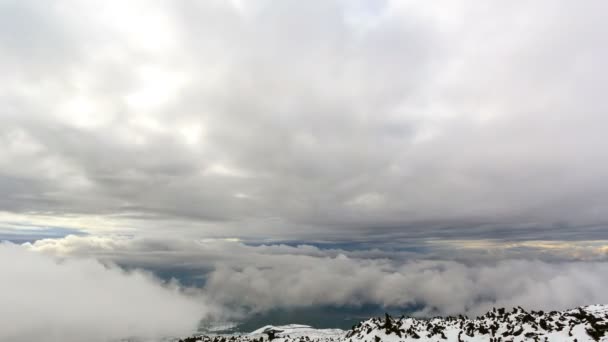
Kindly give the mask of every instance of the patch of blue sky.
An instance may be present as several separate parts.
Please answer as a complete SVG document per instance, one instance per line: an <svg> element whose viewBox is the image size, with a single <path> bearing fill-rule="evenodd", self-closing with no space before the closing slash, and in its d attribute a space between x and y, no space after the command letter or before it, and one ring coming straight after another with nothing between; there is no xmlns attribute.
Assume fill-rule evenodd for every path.
<svg viewBox="0 0 608 342"><path fill-rule="evenodd" d="M42 227L20 223L6 222L0 222L0 241L7 241L19 244L29 242L31 243L43 239L62 238L69 235L87 235L87 233L75 228L57 227Z"/></svg>

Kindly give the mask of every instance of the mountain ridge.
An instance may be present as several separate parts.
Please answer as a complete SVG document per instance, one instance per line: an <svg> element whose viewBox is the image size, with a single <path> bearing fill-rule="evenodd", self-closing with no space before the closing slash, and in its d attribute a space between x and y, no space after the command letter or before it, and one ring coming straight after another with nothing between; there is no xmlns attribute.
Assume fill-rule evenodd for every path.
<svg viewBox="0 0 608 342"><path fill-rule="evenodd" d="M383 317L375 317L360 322L347 331L336 329L317 329L307 326L294 324L285 326L266 326L246 335L200 335L178 340L180 342L256 342L269 341L263 334L271 330L277 331L273 342L411 342L444 341L467 342L471 341L506 342L535 341L583 341L608 342L608 305L590 305L562 311L527 311L519 306L508 310L504 308L495 308L476 318L469 318L462 315L430 318L426 319L402 316L397 319L387 314Z"/></svg>

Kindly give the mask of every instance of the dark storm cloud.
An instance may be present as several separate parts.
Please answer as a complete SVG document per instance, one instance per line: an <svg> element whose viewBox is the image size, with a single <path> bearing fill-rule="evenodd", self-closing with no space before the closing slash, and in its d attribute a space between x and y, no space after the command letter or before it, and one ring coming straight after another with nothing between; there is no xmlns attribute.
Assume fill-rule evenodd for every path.
<svg viewBox="0 0 608 342"><path fill-rule="evenodd" d="M356 232L365 236L404 237L535 239L605 239L603 228L608 219L608 157L604 135L608 122L602 89L607 80L604 2L590 1L582 4L554 1L497 3L449 2L432 5L387 1L370 7L364 2L331 1L245 2L106 2L94 5L70 0L40 4L28 1L1 1L0 19L1 124L0 129L0 210L13 221L36 222L52 216L73 227L126 229L161 235L176 232L214 236L236 236L339 240ZM96 226L82 227L81 222L97 217Z"/></svg>

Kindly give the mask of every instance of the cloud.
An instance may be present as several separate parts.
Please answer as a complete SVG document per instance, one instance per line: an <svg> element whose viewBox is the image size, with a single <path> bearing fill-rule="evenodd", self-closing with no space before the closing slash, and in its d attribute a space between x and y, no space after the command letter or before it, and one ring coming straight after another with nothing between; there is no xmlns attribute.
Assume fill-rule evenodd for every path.
<svg viewBox="0 0 608 342"><path fill-rule="evenodd" d="M185 335L194 331L207 309L197 298L187 295L174 285L161 283L150 275L141 271L126 272L116 267L102 264L92 259L69 259L61 261L10 243L0 243L0 270L3 279L0 286L0 340L20 342L40 340L49 341L105 341L129 337L154 338Z"/></svg>
<svg viewBox="0 0 608 342"><path fill-rule="evenodd" d="M202 286L196 300L211 298L228 312L239 314L279 306L380 304L385 305L423 305L423 313L477 312L495 304L560 308L608 300L596 284L605 283L608 231L608 164L605 132L608 122L604 88L608 80L606 2L530 1L440 1L431 5L410 1L143 1L89 3L77 0L58 0L49 2L0 0L0 205L0 234L21 242L79 232L84 236L41 240L24 245L31 250L66 259L61 263L10 245L2 245L0 265L7 275L1 296L20 295L12 334L41 333L27 326L26 315L37 304L38 319L78 340L108 324L116 328L103 330L115 335L161 326L183 330L200 307L138 271L124 273L111 265L188 277L188 285ZM95 300L95 310L71 294ZM168 312L177 312L170 320L155 324ZM27 341L39 336L19 335Z"/></svg>
<svg viewBox="0 0 608 342"><path fill-rule="evenodd" d="M312 246L261 245L249 246L237 241L215 240L193 241L71 236L61 239L40 240L30 246L33 250L63 257L94 257L129 267L140 267L152 270L162 270L169 266L193 277L199 277L202 293L223 309L222 316L235 316L277 308L287 308L326 305L344 306L374 304L389 307L419 307L418 314L435 314L480 313L494 306L513 306L522 305L536 309L563 309L587 304L608 302L608 298L601 284L608 282L608 265L604 246L596 244L596 261L585 261L574 254L566 261L562 252L551 258L548 254L553 250L538 243L536 251L512 254L488 243L467 257L456 251L458 243L452 244L452 250L428 250L427 254L395 251L322 249ZM551 246L578 252L585 246L568 246L564 243ZM457 255L462 261L452 261L447 258ZM474 247L460 242L461 246L470 249Z"/></svg>
<svg viewBox="0 0 608 342"><path fill-rule="evenodd" d="M301 257L290 265L275 265L268 267L221 268L211 273L205 288L209 294L232 305L242 305L260 310L273 308L315 305L350 305L377 304L389 307L423 306L417 314L478 314L494 306L512 307L519 305L540 309L561 309L594 303L605 303L608 299L601 285L608 280L604 275L608 269L608 263L568 263L552 264L538 261L514 260L500 262L495 265L480 265L468 266L457 262L441 261L424 261L408 262L396 267L386 262L379 261L351 260L343 256L315 261L314 264Z"/></svg>
<svg viewBox="0 0 608 342"><path fill-rule="evenodd" d="M63 0L44 5L34 1L2 1L0 19L1 75L0 176L0 209L28 222L61 216L66 226L92 231L109 228L162 234L170 227L175 234L290 237L340 235L377 227L414 234L438 223L464 235L472 232L459 226L486 225L473 235L494 239L503 227L531 224L546 230L575 233L583 226L604 225L608 220L604 128L607 124L602 89L607 79L605 33L605 2L517 1L511 3L462 1L422 6L414 2L291 1L279 4L260 0L239 5L226 1L168 3L159 1L106 2L94 5L72 0ZM520 236L535 236L537 229L516 230Z"/></svg>

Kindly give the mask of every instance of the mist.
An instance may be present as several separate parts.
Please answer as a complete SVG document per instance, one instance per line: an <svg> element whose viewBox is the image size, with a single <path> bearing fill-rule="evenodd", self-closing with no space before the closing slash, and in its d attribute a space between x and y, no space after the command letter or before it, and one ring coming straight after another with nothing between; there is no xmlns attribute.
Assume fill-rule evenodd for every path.
<svg viewBox="0 0 608 342"><path fill-rule="evenodd" d="M186 335L196 331L199 322L206 312L205 304L187 295L173 284L162 283L147 272L140 271L126 272L117 267L105 266L93 259L60 260L8 243L0 243L0 268L2 275L0 298L0 340L17 342L44 341L62 341L69 342L118 340L127 337L152 338Z"/></svg>

